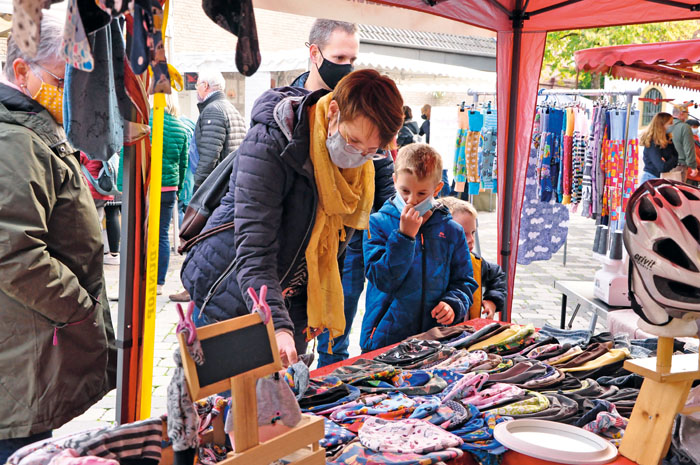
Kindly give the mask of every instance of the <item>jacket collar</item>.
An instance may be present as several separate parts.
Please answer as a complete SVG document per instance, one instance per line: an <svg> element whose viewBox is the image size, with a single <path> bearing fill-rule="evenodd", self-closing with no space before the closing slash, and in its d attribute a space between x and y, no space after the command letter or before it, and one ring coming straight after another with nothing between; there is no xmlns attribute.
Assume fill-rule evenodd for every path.
<svg viewBox="0 0 700 465"><path fill-rule="evenodd" d="M0 122L23 126L35 132L60 157L74 152L73 148L68 144L65 132L62 126L58 125L53 118L43 106L23 93L7 85L0 83Z"/></svg>
<svg viewBox="0 0 700 465"><path fill-rule="evenodd" d="M197 103L200 113L211 103L218 100L222 100L226 98L223 91L219 90L212 93L207 96L204 101Z"/></svg>

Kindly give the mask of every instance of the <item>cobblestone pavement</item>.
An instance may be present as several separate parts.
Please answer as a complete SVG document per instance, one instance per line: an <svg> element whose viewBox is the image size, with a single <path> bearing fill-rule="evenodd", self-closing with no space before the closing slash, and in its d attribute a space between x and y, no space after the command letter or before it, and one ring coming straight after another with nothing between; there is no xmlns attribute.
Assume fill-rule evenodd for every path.
<svg viewBox="0 0 700 465"><path fill-rule="evenodd" d="M553 286L555 279L592 281L599 264L591 255L594 232L594 221L572 214L570 225L565 266L563 248L548 262L536 262L526 266L519 266L517 270L515 292L513 303L513 322L518 323L532 322L538 327L548 323L555 324L559 322L561 295ZM168 295L183 290L178 277L183 258L173 252L163 292L157 299L154 369L151 413L155 416L166 412L166 392L174 364L172 355L177 346L175 331L177 320L176 304L169 301ZM115 423L115 413L116 391L112 391L82 415L55 431L54 435L58 436L95 427L103 427ZM479 231L482 255L492 261L496 261L496 213L481 212L479 219ZM350 349L351 355L359 355L359 337L362 315L364 311L362 297L359 311L352 328ZM105 265L108 296L118 296L118 266ZM589 315L579 315L574 323L574 328L588 328ZM116 325L117 302L111 302L113 319ZM597 329L602 331L605 322L599 320Z"/></svg>

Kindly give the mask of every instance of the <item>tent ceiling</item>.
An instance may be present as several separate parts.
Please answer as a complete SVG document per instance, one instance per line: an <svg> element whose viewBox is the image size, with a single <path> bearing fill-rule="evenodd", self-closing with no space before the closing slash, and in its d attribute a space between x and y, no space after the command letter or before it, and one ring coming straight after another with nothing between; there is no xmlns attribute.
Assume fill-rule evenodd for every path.
<svg viewBox="0 0 700 465"><path fill-rule="evenodd" d="M615 77L640 80L653 83L696 90L700 90L700 73L693 71L692 66L700 63L700 40L689 40L673 42L614 46L582 50L576 52L575 56L577 68L582 71L610 74Z"/></svg>

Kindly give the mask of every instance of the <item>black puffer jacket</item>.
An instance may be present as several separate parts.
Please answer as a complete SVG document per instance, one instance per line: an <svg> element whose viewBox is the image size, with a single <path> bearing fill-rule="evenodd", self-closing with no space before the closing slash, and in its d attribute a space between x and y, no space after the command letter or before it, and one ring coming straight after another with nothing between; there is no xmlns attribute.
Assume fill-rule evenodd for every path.
<svg viewBox="0 0 700 465"><path fill-rule="evenodd" d="M199 155L199 159L194 176L195 191L223 158L238 148L246 134L246 129L244 119L236 109L227 99L223 91L216 91L203 102L199 103L200 116L196 124L194 136Z"/></svg>
<svg viewBox="0 0 700 465"><path fill-rule="evenodd" d="M268 285L267 301L271 308L275 329L287 328L293 331L293 325L281 291L288 287L295 271L299 269L315 218L318 196L309 155L309 129L308 108L328 92L323 90L312 93L300 88L285 87L266 91L255 103L251 117L252 125L236 155L228 192L205 226L204 231L231 221L235 222L235 230L226 230L208 238L191 249L183 266L181 277L184 285L200 309L210 289L214 289L203 313L217 321L248 313L251 303L244 290L251 286L257 291L264 284ZM222 275L220 286L213 286Z"/></svg>

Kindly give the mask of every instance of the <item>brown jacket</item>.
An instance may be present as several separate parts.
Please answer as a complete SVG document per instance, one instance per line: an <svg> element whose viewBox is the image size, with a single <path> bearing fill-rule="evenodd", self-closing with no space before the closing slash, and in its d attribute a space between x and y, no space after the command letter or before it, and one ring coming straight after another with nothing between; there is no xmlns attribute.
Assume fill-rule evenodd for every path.
<svg viewBox="0 0 700 465"><path fill-rule="evenodd" d="M23 437L57 428L85 411L114 387L116 360L114 338L104 286L102 263L103 247L96 209L80 170L78 154L68 144L63 130L43 107L14 88L0 84L0 439Z"/></svg>

